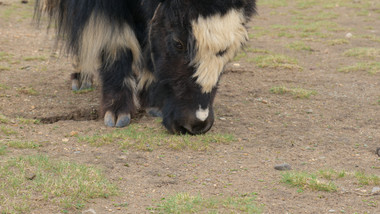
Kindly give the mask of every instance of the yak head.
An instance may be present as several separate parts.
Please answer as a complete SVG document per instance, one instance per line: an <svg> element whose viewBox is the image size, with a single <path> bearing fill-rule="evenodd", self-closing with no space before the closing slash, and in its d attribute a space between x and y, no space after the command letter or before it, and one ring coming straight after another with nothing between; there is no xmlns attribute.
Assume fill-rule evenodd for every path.
<svg viewBox="0 0 380 214"><path fill-rule="evenodd" d="M149 27L149 41L152 66L155 82L151 88L150 97L154 106L158 107L162 111L164 125L171 133L180 133L201 134L206 132L212 127L214 120L213 103L217 90L218 83L226 65L232 59L247 40L249 36L245 25L255 10L255 0L163 0L156 9Z"/></svg>

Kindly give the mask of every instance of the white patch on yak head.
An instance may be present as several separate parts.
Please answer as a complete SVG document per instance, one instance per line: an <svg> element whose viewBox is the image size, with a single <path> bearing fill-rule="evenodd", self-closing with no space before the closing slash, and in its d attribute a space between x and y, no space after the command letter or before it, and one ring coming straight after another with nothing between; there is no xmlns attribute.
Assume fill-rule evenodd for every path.
<svg viewBox="0 0 380 214"><path fill-rule="evenodd" d="M199 109L196 112L196 118L203 122L206 121L207 117L208 119L209 113L209 108L203 109L202 109L201 105L199 105Z"/></svg>
<svg viewBox="0 0 380 214"><path fill-rule="evenodd" d="M199 16L198 18L192 22L192 28L196 43L196 54L190 65L196 66L196 71L193 76L196 80L196 83L200 85L203 93L210 93L215 86L216 86L220 76L226 64L234 57L241 47L248 39L248 34L244 24L246 21L243 10L232 9L223 15L218 14L208 17Z"/></svg>

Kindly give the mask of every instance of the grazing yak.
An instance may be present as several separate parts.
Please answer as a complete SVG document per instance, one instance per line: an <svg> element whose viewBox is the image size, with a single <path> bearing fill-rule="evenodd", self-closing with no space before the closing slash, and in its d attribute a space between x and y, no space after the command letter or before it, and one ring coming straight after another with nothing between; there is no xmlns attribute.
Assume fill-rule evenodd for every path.
<svg viewBox="0 0 380 214"><path fill-rule="evenodd" d="M42 14L46 13L56 26L58 37L63 40L69 53L73 55L77 62L80 72L72 75L74 90L87 87L90 83L93 76L98 74L102 87L102 96L101 105L105 125L111 127L123 127L129 125L131 118L138 109L144 109L163 118L163 124L170 133L178 133L201 134L208 131L214 123L213 103L219 81L225 66L236 54L248 39L246 24L255 12L255 0L36 0L35 15L38 21Z"/></svg>

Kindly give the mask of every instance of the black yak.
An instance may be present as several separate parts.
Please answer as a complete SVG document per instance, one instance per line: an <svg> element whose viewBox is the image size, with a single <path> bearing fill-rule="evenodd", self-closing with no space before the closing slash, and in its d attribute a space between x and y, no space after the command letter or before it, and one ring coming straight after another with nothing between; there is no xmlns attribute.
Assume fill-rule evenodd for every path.
<svg viewBox="0 0 380 214"><path fill-rule="evenodd" d="M46 13L56 24L58 36L65 42L68 51L77 59L80 72L71 76L74 80L73 89L87 87L92 77L96 74L100 77L102 88L102 100L101 104L105 126L116 127L123 127L128 125L132 116L140 109L146 109L152 113L163 117L163 125L172 133L180 133L201 134L207 132L214 123L213 102L217 90L217 86L225 66L236 54L248 39L248 33L245 25L255 12L255 0L36 0L36 16L38 20L42 13Z"/></svg>

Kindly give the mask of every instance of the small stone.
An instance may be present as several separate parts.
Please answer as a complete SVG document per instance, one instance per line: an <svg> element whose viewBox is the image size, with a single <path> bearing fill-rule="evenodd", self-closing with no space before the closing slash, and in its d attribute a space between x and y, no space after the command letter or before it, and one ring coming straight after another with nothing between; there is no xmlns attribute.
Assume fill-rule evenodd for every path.
<svg viewBox="0 0 380 214"><path fill-rule="evenodd" d="M373 195L377 195L380 194L380 187L374 187L371 192Z"/></svg>
<svg viewBox="0 0 380 214"><path fill-rule="evenodd" d="M82 214L96 214L95 210L93 209L90 209L83 211Z"/></svg>
<svg viewBox="0 0 380 214"><path fill-rule="evenodd" d="M332 209L331 209L330 208L329 213L335 213L337 211Z"/></svg>
<svg viewBox="0 0 380 214"><path fill-rule="evenodd" d="M74 151L74 154L80 154L82 152L78 151Z"/></svg>
<svg viewBox="0 0 380 214"><path fill-rule="evenodd" d="M223 117L218 118L223 121L225 121L227 119Z"/></svg>
<svg viewBox="0 0 380 214"><path fill-rule="evenodd" d="M291 165L290 165L286 163L278 165L277 164L274 168L277 170L282 171L287 171L292 170Z"/></svg>
<svg viewBox="0 0 380 214"><path fill-rule="evenodd" d="M352 38L353 34L352 36L352 33L347 33L345 37L348 38Z"/></svg>
<svg viewBox="0 0 380 214"><path fill-rule="evenodd" d="M63 140L62 138L62 142L69 142L69 139L68 138L64 138Z"/></svg>

